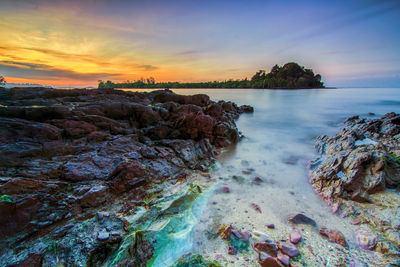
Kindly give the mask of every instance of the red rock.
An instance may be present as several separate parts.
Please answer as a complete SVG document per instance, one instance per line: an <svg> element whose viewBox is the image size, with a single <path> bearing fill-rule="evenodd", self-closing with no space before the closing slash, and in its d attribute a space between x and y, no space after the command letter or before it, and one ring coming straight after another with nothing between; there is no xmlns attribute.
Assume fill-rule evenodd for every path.
<svg viewBox="0 0 400 267"><path fill-rule="evenodd" d="M230 192L230 188L226 186L225 186L222 188L223 192L228 193Z"/></svg>
<svg viewBox="0 0 400 267"><path fill-rule="evenodd" d="M254 244L253 247L257 252L265 252L274 257L276 257L278 252L278 248L277 247L274 243L262 242L258 242Z"/></svg>
<svg viewBox="0 0 400 267"><path fill-rule="evenodd" d="M104 140L111 135L108 135L110 134L100 131L93 131L95 132L91 132L87 137L89 141L95 141L99 142Z"/></svg>
<svg viewBox="0 0 400 267"><path fill-rule="evenodd" d="M277 258L280 262L286 266L289 266L290 264L290 257L286 255L282 254L277 257Z"/></svg>
<svg viewBox="0 0 400 267"><path fill-rule="evenodd" d="M267 224L267 227L270 229L275 229L275 225L273 224Z"/></svg>
<svg viewBox="0 0 400 267"><path fill-rule="evenodd" d="M273 257L267 253L264 252L260 252L259 257L259 264L263 267L283 267L284 265L279 262L275 257Z"/></svg>
<svg viewBox="0 0 400 267"><path fill-rule="evenodd" d="M95 185L88 191L84 194L80 200L80 203L82 207L96 207L105 202L105 195L107 188L107 187L100 185Z"/></svg>
<svg viewBox="0 0 400 267"><path fill-rule="evenodd" d="M298 231L300 230L294 229L289 235L290 242L294 243L292 244L296 244L298 243L302 240L302 236L300 232Z"/></svg>
<svg viewBox="0 0 400 267"><path fill-rule="evenodd" d="M146 171L141 162L136 160L132 160L128 162L121 162L111 174L108 178L110 182L111 187L116 191L120 192L124 192L146 181L141 177L145 175Z"/></svg>
<svg viewBox="0 0 400 267"><path fill-rule="evenodd" d="M236 255L237 253L237 249L235 247L231 246L229 246L228 249L228 254L232 255Z"/></svg>
<svg viewBox="0 0 400 267"><path fill-rule="evenodd" d="M323 226L319 229L319 233L323 236L327 237L330 241L342 245L340 246L346 247L348 246L345 238L343 234L337 230L331 229L327 229L327 228Z"/></svg>
<svg viewBox="0 0 400 267"><path fill-rule="evenodd" d="M287 242L281 242L283 243L279 243L278 246L282 253L283 253L289 256L290 257L295 257L299 255L299 252L297 248L294 244Z"/></svg>

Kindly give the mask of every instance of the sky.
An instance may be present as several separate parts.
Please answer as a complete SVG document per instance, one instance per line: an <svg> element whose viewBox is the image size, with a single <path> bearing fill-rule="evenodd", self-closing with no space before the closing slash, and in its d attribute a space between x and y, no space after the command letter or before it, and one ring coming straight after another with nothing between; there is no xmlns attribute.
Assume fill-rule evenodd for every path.
<svg viewBox="0 0 400 267"><path fill-rule="evenodd" d="M0 0L0 75L5 76L8 82L37 83L58 86L96 86L98 80L122 81L153 77L158 81L175 81L190 82L250 78L259 68L269 71L274 64L282 65L288 62L296 62L319 73L327 86L400 87L400 0L295 0L248 0L244 1L208 0L162 0L158 1L144 0L139 1L131 0L96 1L92 0L68 1Z"/></svg>

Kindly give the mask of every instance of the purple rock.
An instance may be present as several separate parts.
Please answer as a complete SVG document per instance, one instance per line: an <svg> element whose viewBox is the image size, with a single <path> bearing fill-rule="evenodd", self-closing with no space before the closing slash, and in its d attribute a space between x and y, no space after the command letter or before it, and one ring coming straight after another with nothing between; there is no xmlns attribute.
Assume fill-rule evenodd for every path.
<svg viewBox="0 0 400 267"><path fill-rule="evenodd" d="M282 252L290 257L295 257L299 255L299 252L297 248L294 244L287 242L282 242L284 243L279 243L279 248Z"/></svg>
<svg viewBox="0 0 400 267"><path fill-rule="evenodd" d="M294 229L289 235L290 242L294 243L292 244L296 244L298 243L302 240L302 236L300 232L296 229Z"/></svg>

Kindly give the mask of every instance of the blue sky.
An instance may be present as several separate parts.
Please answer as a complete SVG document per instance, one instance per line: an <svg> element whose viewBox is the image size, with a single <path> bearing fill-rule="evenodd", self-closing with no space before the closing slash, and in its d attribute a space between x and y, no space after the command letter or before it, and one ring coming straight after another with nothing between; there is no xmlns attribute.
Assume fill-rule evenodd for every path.
<svg viewBox="0 0 400 267"><path fill-rule="evenodd" d="M130 80L153 76L159 81L194 81L235 79L250 77L259 69L269 70L274 64L283 64L294 61L321 74L327 86L400 86L400 1L254 1L204 1L1 1L0 22L0 74L6 76L8 81L23 82L36 82L58 85L95 85L98 79L110 79L115 81Z"/></svg>

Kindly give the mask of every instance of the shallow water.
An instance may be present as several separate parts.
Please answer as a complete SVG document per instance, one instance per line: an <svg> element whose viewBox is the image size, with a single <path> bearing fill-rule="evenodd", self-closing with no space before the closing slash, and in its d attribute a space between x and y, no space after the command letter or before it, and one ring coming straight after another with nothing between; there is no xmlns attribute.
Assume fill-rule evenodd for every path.
<svg viewBox="0 0 400 267"><path fill-rule="evenodd" d="M245 137L237 146L226 151L220 158L221 168L213 173L212 180L218 183L214 192L209 199L207 205L193 234L193 252L205 255L212 259L217 257L230 266L256 266L256 258L251 250L232 256L227 254L227 244L219 239L210 238L209 232L215 231L215 227L223 223L232 225L239 229L251 231L256 230L266 233L274 240L287 239L288 234L294 227L287 222L288 217L302 211L321 225L340 230L349 242L350 250L343 253L352 255L371 265L377 264L380 256L375 253L366 253L355 248L353 234L356 226L351 225L349 219L344 219L332 214L329 207L314 193L308 181L307 170L307 163L316 157L314 146L314 138L319 135L331 135L339 131L345 118L356 115L371 118L379 117L388 112L400 112L400 88L348 88L341 89L290 90L218 89L175 89L175 93L186 94L205 93L215 100L229 100L241 105L247 103L255 108L254 114L242 114L236 124ZM299 249L305 259L298 264L316 266L337 264L342 256L337 255L338 246L320 238L317 232L304 226L301 230L305 240ZM256 175L265 181L258 186L251 183ZM258 213L252 208L251 203L257 204L263 213ZM255 169L249 175L241 172L247 168ZM275 224L275 230L268 229L265 224ZM229 187L230 193L223 193L222 186Z"/></svg>

